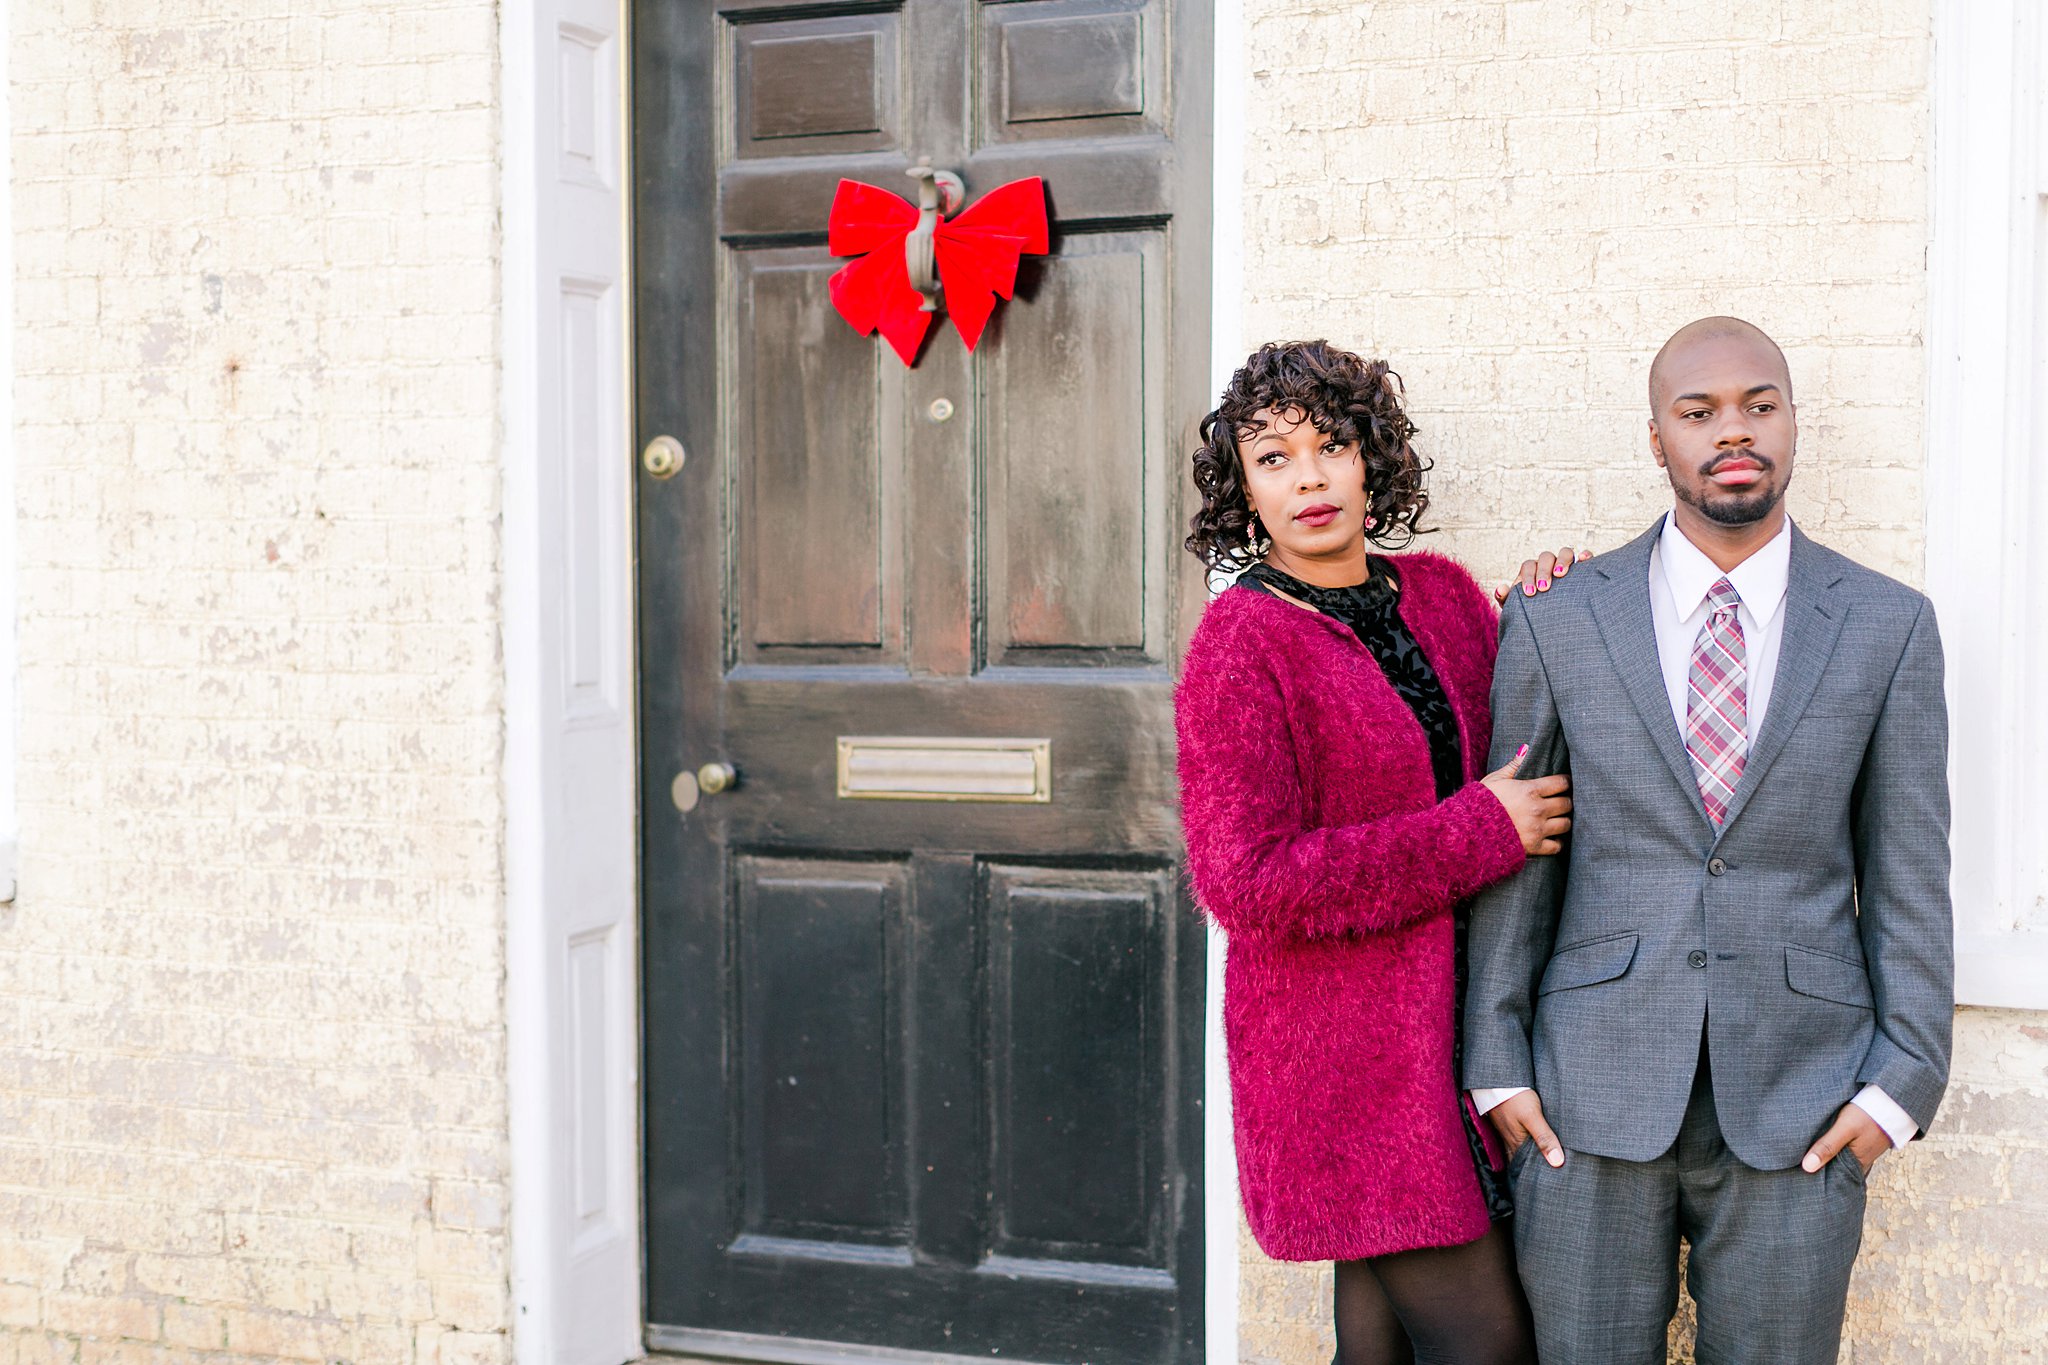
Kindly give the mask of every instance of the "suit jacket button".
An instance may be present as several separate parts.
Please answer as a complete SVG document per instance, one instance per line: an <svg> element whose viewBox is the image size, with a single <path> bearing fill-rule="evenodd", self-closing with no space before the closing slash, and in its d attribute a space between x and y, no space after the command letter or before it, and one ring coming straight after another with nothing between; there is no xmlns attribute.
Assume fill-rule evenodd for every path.
<svg viewBox="0 0 2048 1365"><path fill-rule="evenodd" d="M1726 871L1726 864L1722 858L1715 857L1708 863L1708 870L1711 875L1720 876Z"/></svg>
<svg viewBox="0 0 2048 1365"><path fill-rule="evenodd" d="M1694 950L1688 956L1689 965L1696 969L1705 968L1707 961L1707 956L1704 951Z"/></svg>

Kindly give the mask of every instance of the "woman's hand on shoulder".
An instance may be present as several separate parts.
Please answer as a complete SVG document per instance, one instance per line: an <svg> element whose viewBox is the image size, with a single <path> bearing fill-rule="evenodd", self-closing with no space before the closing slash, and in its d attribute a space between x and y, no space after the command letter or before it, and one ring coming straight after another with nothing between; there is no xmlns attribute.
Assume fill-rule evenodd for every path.
<svg viewBox="0 0 2048 1365"><path fill-rule="evenodd" d="M1591 550L1576 551L1568 546L1555 553L1544 551L1534 558L1523 561L1518 577L1501 584L1494 589L1493 595L1497 606L1504 604L1508 596L1519 586L1526 597L1548 591L1554 579L1563 579L1575 563L1582 563L1594 556Z"/></svg>
<svg viewBox="0 0 2048 1365"><path fill-rule="evenodd" d="M1514 822L1526 854L1533 856L1549 856L1561 852L1561 839L1571 828L1570 778L1562 773L1529 780L1519 779L1518 773L1530 749L1525 744L1506 765L1480 779L1495 796Z"/></svg>

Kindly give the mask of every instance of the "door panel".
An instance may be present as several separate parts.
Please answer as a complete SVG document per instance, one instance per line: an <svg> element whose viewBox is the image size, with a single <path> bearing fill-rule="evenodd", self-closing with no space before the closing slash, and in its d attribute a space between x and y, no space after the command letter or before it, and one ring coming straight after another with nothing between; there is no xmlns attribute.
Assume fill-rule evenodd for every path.
<svg viewBox="0 0 2048 1365"><path fill-rule="evenodd" d="M636 6L637 330L640 428L677 435L690 454L674 479L640 486L648 1297L653 1345L773 1358L790 1341L1029 1361L1185 1362L1201 1354L1200 1138L1202 939L1180 887L1171 741L1171 665L1201 589L1178 548L1180 460L1206 388L1206 111L1176 71L1207 72L1203 6L1117 0L689 5L643 0ZM1029 262L972 356L942 319L913 369L831 310L825 216L842 175L911 195L907 166L923 159L963 175L970 200L1013 177L1046 175L1054 250ZM868 800L838 796L838 741L847 736L1045 740L1050 748L1049 802ZM737 768L739 785L679 810L671 781L713 759Z"/></svg>
<svg viewBox="0 0 2048 1365"><path fill-rule="evenodd" d="M908 1227L898 1153L905 1150L904 927L907 869L901 862L864 863L750 856L736 859L741 965L737 992L739 1013L727 1033L743 1043L734 1139L742 1175L744 1241L749 1237L802 1238L829 1244L902 1247Z"/></svg>
<svg viewBox="0 0 2048 1365"><path fill-rule="evenodd" d="M986 142L1159 133L1162 121L1148 115L1145 92L1163 87L1163 42L1159 5L1097 0L1040 0L983 8L980 18L985 59L981 129ZM1085 130L1068 126L1080 120L1092 121Z"/></svg>
<svg viewBox="0 0 2048 1365"><path fill-rule="evenodd" d="M901 440L901 380L881 368L885 352L838 321L830 306L826 282L841 263L812 248L737 251L732 258L738 368L734 408L736 442L750 457L735 467L734 520L741 543L739 611L745 660L901 662L901 625L893 516Z"/></svg>
<svg viewBox="0 0 2048 1365"><path fill-rule="evenodd" d="M1172 1098L1160 1088L1161 995L1154 971L1163 919L1175 906L1170 871L1100 871L996 865L989 868L995 1196L994 1251L1015 1260L1165 1267L1161 1238L1169 1212L1156 1192L1173 1121Z"/></svg>
<svg viewBox="0 0 2048 1365"><path fill-rule="evenodd" d="M733 27L730 65L733 72L736 152L741 158L865 150L894 146L899 115L897 67L898 13L887 12L806 18Z"/></svg>
<svg viewBox="0 0 2048 1365"><path fill-rule="evenodd" d="M1056 257L1032 264L1024 305L999 316L1001 343L986 359L990 663L1125 664L1162 662L1167 581L1179 566L1162 554L1168 493L1164 476L1170 437L1161 401L1165 322L1162 233L1148 232L1071 236Z"/></svg>

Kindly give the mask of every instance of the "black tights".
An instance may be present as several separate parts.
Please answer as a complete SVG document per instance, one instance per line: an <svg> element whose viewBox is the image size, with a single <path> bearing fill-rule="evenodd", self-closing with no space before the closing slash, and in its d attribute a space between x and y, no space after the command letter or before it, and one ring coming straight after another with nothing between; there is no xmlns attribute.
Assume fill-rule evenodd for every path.
<svg viewBox="0 0 2048 1365"><path fill-rule="evenodd" d="M1536 1365L1531 1315L1515 1268L1512 1238L1507 1228L1498 1224L1479 1241L1458 1247L1422 1249L1335 1264L1336 1365Z"/></svg>

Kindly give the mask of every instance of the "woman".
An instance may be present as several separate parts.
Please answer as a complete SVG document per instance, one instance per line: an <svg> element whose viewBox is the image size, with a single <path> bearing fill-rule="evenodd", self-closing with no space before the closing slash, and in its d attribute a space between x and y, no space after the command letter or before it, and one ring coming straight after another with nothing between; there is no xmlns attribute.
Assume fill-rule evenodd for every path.
<svg viewBox="0 0 2048 1365"><path fill-rule="evenodd" d="M1224 1006L1241 1194L1258 1243L1279 1260L1335 1260L1337 1336L1341 1365L1431 1360L1476 1365L1536 1360L1506 1228L1511 1206L1497 1148L1457 1086L1456 1033L1464 900L1535 855L1555 853L1570 821L1564 776L1519 781L1512 766L1481 777L1498 618L1485 592L1452 560L1422 551L1391 558L1369 552L1411 541L1428 502L1398 379L1385 365L1318 342L1265 346L1252 356L1204 422L1193 474L1203 500L1187 544L1211 569L1244 571L1209 607L1190 644L1176 702L1184 824L1196 898L1229 935Z"/></svg>

